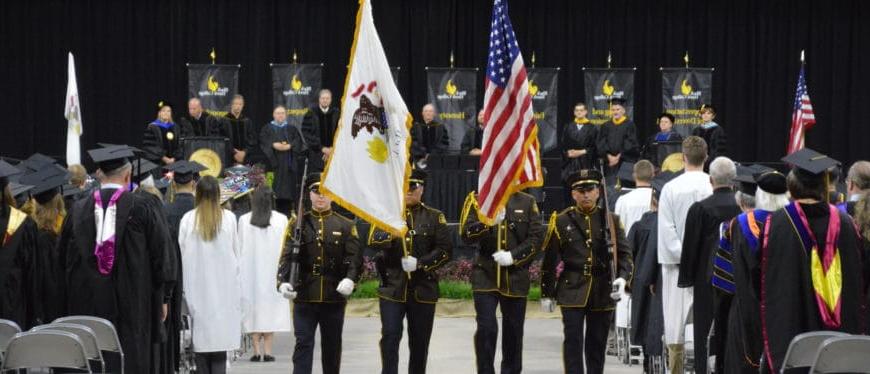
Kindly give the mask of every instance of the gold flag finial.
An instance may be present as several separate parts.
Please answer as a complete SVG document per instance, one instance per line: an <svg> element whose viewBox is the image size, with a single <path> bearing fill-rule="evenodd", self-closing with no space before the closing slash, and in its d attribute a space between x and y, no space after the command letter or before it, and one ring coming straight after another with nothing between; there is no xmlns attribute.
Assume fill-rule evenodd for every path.
<svg viewBox="0 0 870 374"><path fill-rule="evenodd" d="M611 51L608 51L607 62L607 66L608 70L610 67L611 69L612 57Z"/></svg>
<svg viewBox="0 0 870 374"><path fill-rule="evenodd" d="M805 50L801 50L800 59L800 60L803 64L805 61Z"/></svg>
<svg viewBox="0 0 870 374"><path fill-rule="evenodd" d="M297 63L298 59L297 51L295 49L293 52L292 58L292 62L295 64Z"/></svg>
<svg viewBox="0 0 870 374"><path fill-rule="evenodd" d="M536 64L536 55L535 51L533 51L531 57L531 67L534 68Z"/></svg>
<svg viewBox="0 0 870 374"><path fill-rule="evenodd" d="M686 51L684 56L683 58L685 65L686 68L689 68L689 60L690 62L688 51Z"/></svg>
<svg viewBox="0 0 870 374"><path fill-rule="evenodd" d="M211 60L212 64L215 64L216 56L215 48L213 47L210 52L209 55L209 56Z"/></svg>
<svg viewBox="0 0 870 374"><path fill-rule="evenodd" d="M451 50L449 58L449 64L450 68L454 68L454 52Z"/></svg>

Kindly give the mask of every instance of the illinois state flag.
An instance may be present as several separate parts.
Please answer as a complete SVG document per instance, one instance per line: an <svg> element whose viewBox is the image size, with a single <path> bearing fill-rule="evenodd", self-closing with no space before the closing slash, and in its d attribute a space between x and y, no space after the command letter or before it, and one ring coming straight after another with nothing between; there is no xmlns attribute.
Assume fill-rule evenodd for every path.
<svg viewBox="0 0 870 374"><path fill-rule="evenodd" d="M373 21L370 0L361 0L356 22L356 28L341 107L341 116L334 140L334 150L329 159L321 180L321 190L338 204L358 216L395 235L403 236L407 230L404 217L404 197L408 187L408 178L410 174L409 149L410 145L409 130L412 124L412 118L393 80L392 74Z"/></svg>

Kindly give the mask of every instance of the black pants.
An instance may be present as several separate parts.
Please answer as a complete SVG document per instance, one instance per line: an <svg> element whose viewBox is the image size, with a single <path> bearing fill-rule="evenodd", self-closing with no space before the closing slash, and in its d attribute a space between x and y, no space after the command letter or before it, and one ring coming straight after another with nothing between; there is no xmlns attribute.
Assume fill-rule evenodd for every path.
<svg viewBox="0 0 870 374"><path fill-rule="evenodd" d="M318 303L296 302L293 307L293 316L294 332L296 340L293 356L293 374L307 374L312 372L313 356L316 331L319 325L321 340L321 362L324 374L339 373L340 368L342 345L342 334L346 303Z"/></svg>
<svg viewBox="0 0 870 374"><path fill-rule="evenodd" d="M474 344L476 360L477 373L486 374L495 373L494 362L496 344L498 336L498 322L496 316L496 307L500 305L502 317L502 353L501 374L522 373L522 353L524 324L527 301L525 297L507 297L495 292L475 292L473 296L476 315L477 329L474 336Z"/></svg>
<svg viewBox="0 0 870 374"><path fill-rule="evenodd" d="M195 353L195 359L197 374L226 374L226 367L227 353L223 350L218 352L199 352Z"/></svg>
<svg viewBox="0 0 870 374"><path fill-rule="evenodd" d="M607 341L611 319L612 311L588 311L584 308L561 308L564 328L563 357L564 366L566 374L584 374L583 358L585 355L586 367L590 374L603 374ZM586 325L585 340L584 337L584 321Z"/></svg>
<svg viewBox="0 0 870 374"><path fill-rule="evenodd" d="M409 337L408 344L410 353L408 374L423 374L426 370L429 344L434 321L435 304L421 303L413 300L413 296L403 303L380 299L380 310L382 326L382 336L380 342L382 369L382 374L398 374L399 346L403 333L403 322L406 316L408 321L408 333Z"/></svg>

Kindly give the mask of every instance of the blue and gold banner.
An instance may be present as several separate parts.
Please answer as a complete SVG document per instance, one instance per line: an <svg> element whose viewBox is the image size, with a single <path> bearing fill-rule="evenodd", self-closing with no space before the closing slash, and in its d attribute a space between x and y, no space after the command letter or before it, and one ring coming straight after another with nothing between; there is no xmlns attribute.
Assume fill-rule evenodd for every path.
<svg viewBox="0 0 870 374"><path fill-rule="evenodd" d="M428 102L434 104L437 112L435 120L446 126L450 139L449 151L459 153L462 149L463 141L466 136L473 137L476 124L476 118L478 110L477 101L478 70L474 68L426 68L428 93ZM419 118L419 108L414 108L412 112L415 118Z"/></svg>
<svg viewBox="0 0 870 374"><path fill-rule="evenodd" d="M558 121L557 117L558 111L558 84L559 68L528 68L529 93L532 98L532 104L534 113L534 117L538 127L538 137L543 153L558 148Z"/></svg>
<svg viewBox="0 0 870 374"><path fill-rule="evenodd" d="M633 120L634 84L635 68L584 68L585 102L589 111L587 118L595 125L600 125L608 121L611 117L610 108L611 99L622 99L626 101L625 108L627 117Z"/></svg>
<svg viewBox="0 0 870 374"><path fill-rule="evenodd" d="M662 68L662 109L675 117L674 129L684 137L690 135L693 129L701 124L699 109L702 104L712 104L712 68Z"/></svg>
<svg viewBox="0 0 870 374"><path fill-rule="evenodd" d="M318 93L322 86L322 78L323 64L297 64L270 64L272 75L273 107L282 104L287 107L287 122L299 128L308 110L318 103ZM337 96L333 92L333 104L337 105Z"/></svg>
<svg viewBox="0 0 870 374"><path fill-rule="evenodd" d="M194 64L187 64L189 81L188 92L188 97L192 98L194 97L199 98L204 109L211 114L217 116L223 116L228 112L234 95L238 93L238 82L240 65Z"/></svg>

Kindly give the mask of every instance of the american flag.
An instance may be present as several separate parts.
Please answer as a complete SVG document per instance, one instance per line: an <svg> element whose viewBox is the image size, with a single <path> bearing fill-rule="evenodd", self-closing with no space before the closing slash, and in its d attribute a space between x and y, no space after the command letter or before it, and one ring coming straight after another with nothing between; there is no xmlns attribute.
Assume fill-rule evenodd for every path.
<svg viewBox="0 0 870 374"><path fill-rule="evenodd" d="M492 224L512 193L531 186L541 186L543 179L541 173L539 147L526 71L518 44L508 14L508 5L506 0L494 0L488 58L485 81L483 142L478 185L479 217L483 223Z"/></svg>
<svg viewBox="0 0 870 374"><path fill-rule="evenodd" d="M815 123L814 113L808 92L805 77L804 65L802 65L800 70L794 102L791 125L790 136L787 153L790 154L804 148L804 141L805 131L813 126Z"/></svg>

